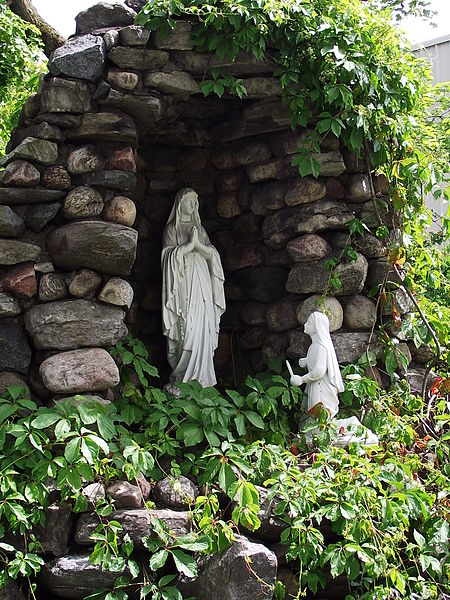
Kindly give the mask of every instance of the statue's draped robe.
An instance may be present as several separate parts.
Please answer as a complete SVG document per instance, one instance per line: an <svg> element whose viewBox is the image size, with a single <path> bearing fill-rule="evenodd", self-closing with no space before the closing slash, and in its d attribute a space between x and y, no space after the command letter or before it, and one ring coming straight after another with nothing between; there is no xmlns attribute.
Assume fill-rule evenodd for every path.
<svg viewBox="0 0 450 600"><path fill-rule="evenodd" d="M177 230L173 221L166 226L163 238L163 247L161 260L163 276L162 306L163 332L167 338L168 350L168 360L172 370L171 380L186 382L196 379L204 387L216 385L213 357L218 341L220 318L225 309L224 285L224 277L219 254L211 244L204 228L195 223L180 223ZM197 225L199 241L211 249L211 258L208 260L195 250L184 255L180 247L190 241L193 224Z"/></svg>

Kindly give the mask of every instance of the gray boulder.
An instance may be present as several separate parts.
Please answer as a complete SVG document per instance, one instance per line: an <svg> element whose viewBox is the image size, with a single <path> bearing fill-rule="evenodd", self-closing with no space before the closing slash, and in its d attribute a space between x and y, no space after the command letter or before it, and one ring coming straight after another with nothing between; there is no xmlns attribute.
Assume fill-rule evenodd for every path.
<svg viewBox="0 0 450 600"><path fill-rule="evenodd" d="M31 137L27 137L13 150L0 160L0 166L5 166L14 160L19 159L33 161L45 165L52 165L56 162L58 154L58 148L56 143L46 140Z"/></svg>
<svg viewBox="0 0 450 600"><path fill-rule="evenodd" d="M339 229L344 228L346 224L353 216L352 212L341 203L333 201L319 201L309 204L292 207L277 211L275 214L267 216L264 221L262 231L266 244L275 248L279 248L292 238L299 234L316 232L334 228Z"/></svg>
<svg viewBox="0 0 450 600"><path fill-rule="evenodd" d="M115 502L116 508L141 508L143 503L143 498L140 489L137 485L134 485L127 481L119 481L114 483L107 488L106 492Z"/></svg>
<svg viewBox="0 0 450 600"><path fill-rule="evenodd" d="M2 319L0 331L0 371L12 371L27 375L31 360L31 350L25 333L21 325L12 319Z"/></svg>
<svg viewBox="0 0 450 600"><path fill-rule="evenodd" d="M136 12L130 8L118 2L111 3L101 2L76 15L75 19L76 23L76 33L80 34L93 31L97 29L101 29L105 28L132 25L136 16Z"/></svg>
<svg viewBox="0 0 450 600"><path fill-rule="evenodd" d="M49 592L60 598L67 598L77 600L81 600L98 588L103 588L112 589L115 580L121 575L124 574L125 570L114 572L102 570L101 565L91 565L89 559L89 553L77 555L70 555L55 559L45 564L40 571L38 578L40 585Z"/></svg>
<svg viewBox="0 0 450 600"><path fill-rule="evenodd" d="M9 206L3 205L0 210L0 230L2 237L13 238L21 237L25 230L25 224L23 219L12 210Z"/></svg>
<svg viewBox="0 0 450 600"><path fill-rule="evenodd" d="M54 273L47 273L42 276L39 282L39 298L41 302L49 302L61 299L66 297L68 293L68 288L64 277L62 274Z"/></svg>
<svg viewBox="0 0 450 600"><path fill-rule="evenodd" d="M120 308L109 305L100 304L81 299L55 302L33 306L25 315L25 325L34 342L36 348L43 349L63 350L94 346L103 346L107 347L114 344L127 334L127 329L123 322L124 314Z"/></svg>
<svg viewBox="0 0 450 600"><path fill-rule="evenodd" d="M95 81L102 75L105 60L106 52L105 44L102 37L90 35L84 35L72 39L68 41L62 46L58 48L51 54L48 66L51 73L56 76L70 77Z"/></svg>
<svg viewBox="0 0 450 600"><path fill-rule="evenodd" d="M107 351L101 348L88 348L90 349L75 350L54 355L44 361L39 370L42 380L46 388L52 392L60 394L72 394L105 390L116 386L120 379L119 372L116 364Z"/></svg>
<svg viewBox="0 0 450 600"><path fill-rule="evenodd" d="M41 251L40 247L26 242L15 240L6 240L0 239L0 265L13 265L29 261L35 261L39 258Z"/></svg>
<svg viewBox="0 0 450 600"><path fill-rule="evenodd" d="M99 294L98 299L103 302L126 309L130 309L133 301L134 293L133 289L127 281L120 278L111 278L105 285Z"/></svg>
<svg viewBox="0 0 450 600"><path fill-rule="evenodd" d="M294 266L290 271L286 287L288 291L300 294L319 293L323 292L329 279L330 271L325 267L326 261L318 261ZM358 260L339 264L334 271L340 275L341 287L334 292L336 296L344 296L358 294L363 288L367 275L368 266L367 259L363 256L358 254L357 259Z"/></svg>
<svg viewBox="0 0 450 600"><path fill-rule="evenodd" d="M51 232L47 239L47 247L54 264L65 269L70 270L84 268L91 268L106 274L125 276L129 275L136 257L137 239L137 234L135 230L119 224L94 221L84 221L67 224Z"/></svg>
<svg viewBox="0 0 450 600"><path fill-rule="evenodd" d="M198 494L198 491L194 483L184 476L177 477L167 477L157 482L154 491L154 496L158 506L166 507L175 510L185 510L192 506Z"/></svg>
<svg viewBox="0 0 450 600"><path fill-rule="evenodd" d="M8 293L4 292L0 292L0 319L16 316L21 313L21 308L18 300Z"/></svg>
<svg viewBox="0 0 450 600"><path fill-rule="evenodd" d="M87 83L83 81L72 81L60 78L52 78L45 82L41 95L41 112L56 113L83 113L89 111L91 106L91 97L89 88Z"/></svg>
<svg viewBox="0 0 450 600"><path fill-rule="evenodd" d="M273 598L273 588L276 580L277 570L277 556L262 544L250 542L246 537L239 536L232 546L221 555L217 554L208 557L201 563L198 576L195 580L185 581L180 584L183 594L193 595L199 600L269 600Z"/></svg>
<svg viewBox="0 0 450 600"><path fill-rule="evenodd" d="M28 227L30 227L33 231L38 232L42 231L43 228L55 218L61 207L61 203L57 202L37 205L29 208L25 215L25 221Z"/></svg>

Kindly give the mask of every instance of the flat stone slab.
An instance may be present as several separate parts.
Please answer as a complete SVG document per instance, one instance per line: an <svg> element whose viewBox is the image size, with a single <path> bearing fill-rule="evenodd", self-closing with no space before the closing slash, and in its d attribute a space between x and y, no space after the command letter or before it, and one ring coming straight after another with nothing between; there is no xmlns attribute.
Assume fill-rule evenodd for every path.
<svg viewBox="0 0 450 600"><path fill-rule="evenodd" d="M51 54L48 66L51 73L57 76L70 77L89 80L95 82L102 74L105 60L106 52L105 44L102 37L91 35L83 35L67 41L64 45L58 48Z"/></svg>
<svg viewBox="0 0 450 600"><path fill-rule="evenodd" d="M129 275L136 257L137 239L137 231L122 225L97 221L84 221L67 224L51 232L47 239L47 247L54 264L65 269L70 270L85 268L90 268L103 273L114 275L125 276Z"/></svg>
<svg viewBox="0 0 450 600"><path fill-rule="evenodd" d="M25 316L25 325L27 330L32 337L36 348L40 349L59 350L72 349L93 346L102 346L109 347L127 335L127 329L123 322L124 313L121 308L110 305L96 303L86 300L79 299L60 302L51 302L34 306L28 310Z"/></svg>
<svg viewBox="0 0 450 600"><path fill-rule="evenodd" d="M108 58L115 66L122 68L130 68L134 70L157 70L164 66L169 60L169 53L161 50L155 50L139 48L134 48L116 47L108 52Z"/></svg>
<svg viewBox="0 0 450 600"><path fill-rule="evenodd" d="M55 559L47 563L42 567L38 577L41 585L49 592L58 597L77 600L81 600L98 588L104 588L111 589L115 580L125 571L113 572L102 570L100 565L91 565L89 561L89 553L86 554L70 555Z"/></svg>
<svg viewBox="0 0 450 600"><path fill-rule="evenodd" d="M122 143L127 142L136 143L137 139L137 132L135 123L129 116L119 112L100 112L98 113L85 113L82 117L81 124L76 128L67 131L66 136L67 140L76 141L105 141L118 142Z"/></svg>
<svg viewBox="0 0 450 600"><path fill-rule="evenodd" d="M122 538L127 532L135 543L135 547L143 549L142 537L151 535L153 530L151 520L156 518L160 519L164 522L176 538L188 534L191 530L191 520L189 511L177 511L166 509L157 510L137 509L131 510L119 510L106 517L107 520L113 520L118 521L122 526L122 530L117 534ZM93 545L94 543L90 536L99 524L99 519L95 513L87 513L81 515L77 524L74 538L76 543L83 545Z"/></svg>
<svg viewBox="0 0 450 600"><path fill-rule="evenodd" d="M90 348L71 351L55 355L45 360L41 365L39 371L45 387L54 393L64 394L68 393L72 394L104 390L115 387L121 381L117 365L107 351L101 348Z"/></svg>
<svg viewBox="0 0 450 600"><path fill-rule="evenodd" d="M41 251L40 247L23 241L7 239L0 239L0 265L13 265L24 262L33 261L31 262L37 261L40 255Z"/></svg>
<svg viewBox="0 0 450 600"><path fill-rule="evenodd" d="M56 202L65 196L65 191L59 190L54 190L42 188L2 188L0 192L0 204L16 205L31 204L52 203Z"/></svg>

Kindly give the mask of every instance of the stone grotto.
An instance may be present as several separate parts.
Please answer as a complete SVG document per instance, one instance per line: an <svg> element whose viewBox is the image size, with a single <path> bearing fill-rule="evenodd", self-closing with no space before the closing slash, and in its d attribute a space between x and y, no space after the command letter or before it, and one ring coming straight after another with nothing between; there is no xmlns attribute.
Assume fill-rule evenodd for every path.
<svg viewBox="0 0 450 600"><path fill-rule="evenodd" d="M130 331L145 342L152 362L167 381L168 371L161 325L161 236L178 188L193 187L199 196L202 221L224 265L227 309L223 316L215 364L219 380L234 382L265 367L272 357L295 359L304 355L309 342L302 327L328 283L327 259L338 255L348 241L348 222L355 217L376 228L376 204L383 210L382 197L388 193L387 180L381 176L368 177L365 161L346 151L336 136L326 136L315 156L321 166L319 178L301 177L292 163L293 154L307 139L307 131L293 134L270 53L263 62L242 54L233 62L193 51L190 41L191 24L182 20L165 38L133 24L139 2L129 1L123 4L99 4L78 15L76 34L53 53L37 93L28 98L0 166L1 237L0 242L0 388L23 381L42 404L83 392L110 399L119 379L118 368L107 350ZM338 266L342 287L324 300L339 361L343 366L361 357L380 314L370 293L389 273L383 243L372 233L356 240L356 260L345 260ZM87 548L94 522L91 513L82 514L74 526L73 516L57 504L51 506L42 540L48 561L41 576L50 598L78 598L118 576L89 565ZM285 568L277 540L281 529L263 502L266 530L257 541L244 539L219 558L222 577L233 572L234 588L211 574L217 565L208 565L196 592L200 599L220 600L268 598L272 596L248 577L241 554L246 551L268 579L275 580L278 556L280 578ZM130 490L110 490L121 507L116 516L137 542L150 529L148 514ZM240 99L230 95L204 97L199 86L213 66L241 78L249 94ZM175 502L172 493L163 490L156 504L161 517L176 531L189 531L189 515L184 501ZM402 315L413 310L407 295L396 292L395 306ZM218 579L216 592L207 591L213 578ZM416 352L412 358L419 363L427 359ZM394 228L396 215L387 215ZM106 491L91 489L91 496Z"/></svg>

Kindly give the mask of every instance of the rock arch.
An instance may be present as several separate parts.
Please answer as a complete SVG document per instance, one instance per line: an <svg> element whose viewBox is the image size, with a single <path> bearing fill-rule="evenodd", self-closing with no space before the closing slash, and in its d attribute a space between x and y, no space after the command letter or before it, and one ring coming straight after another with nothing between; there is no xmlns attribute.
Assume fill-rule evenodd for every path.
<svg viewBox="0 0 450 600"><path fill-rule="evenodd" d="M238 352L243 369L260 369L272 355L295 357L304 353L306 342L300 327L328 279L325 260L340 250L346 241L347 222L355 215L375 225L369 182L361 161L344 151L337 137L326 137L317 156L322 168L318 179L300 177L290 161L306 133L292 133L270 56L260 63L245 54L232 61L194 52L189 41L191 25L183 20L165 39L133 24L135 12L128 6L99 4L78 15L76 35L50 57L49 73L42 79L38 92L28 100L7 149L0 178L1 219L0 262L2 267L0 368L11 380L11 371L28 377L35 394L45 399L55 394L104 391L116 385L118 372L106 349L124 336L129 327L147 342L152 360L165 372L164 345L160 325L160 239L176 190L188 184L199 192L203 221L223 259L226 273L228 307L216 356L218 370L230 376L231 354ZM365 348L376 314L374 303L363 295L384 277L387 267L381 243L373 236L366 236L358 248L357 260L340 265L342 287L329 302L338 354L343 364L358 358ZM212 66L241 78L249 94L242 99L229 96L203 98L199 85ZM386 183L378 178L378 193L387 193Z"/></svg>

